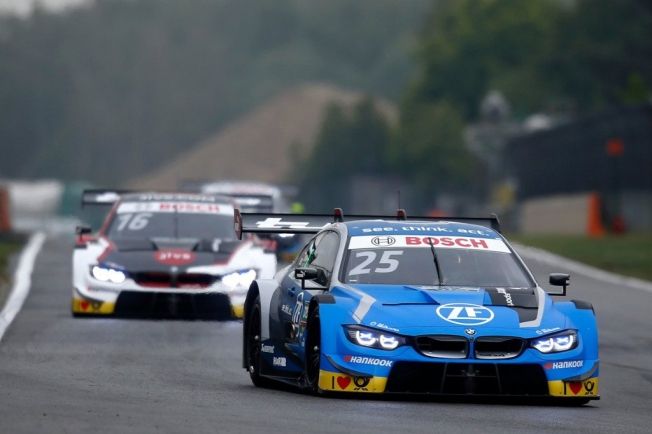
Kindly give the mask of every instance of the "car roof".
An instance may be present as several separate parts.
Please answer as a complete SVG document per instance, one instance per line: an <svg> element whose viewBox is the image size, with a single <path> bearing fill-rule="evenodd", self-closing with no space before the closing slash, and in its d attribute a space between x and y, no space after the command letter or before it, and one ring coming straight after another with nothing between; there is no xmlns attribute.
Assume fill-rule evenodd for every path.
<svg viewBox="0 0 652 434"><path fill-rule="evenodd" d="M123 202L158 202L162 201L169 202L184 202L207 203L225 204L232 205L233 201L231 198L218 195L208 194L184 193L153 193L144 193L130 193L121 195L120 200Z"/></svg>
<svg viewBox="0 0 652 434"><path fill-rule="evenodd" d="M220 181L202 185L202 191L209 193L213 193L233 195L263 195L274 196L282 194L279 187L268 184L255 182L239 181Z"/></svg>

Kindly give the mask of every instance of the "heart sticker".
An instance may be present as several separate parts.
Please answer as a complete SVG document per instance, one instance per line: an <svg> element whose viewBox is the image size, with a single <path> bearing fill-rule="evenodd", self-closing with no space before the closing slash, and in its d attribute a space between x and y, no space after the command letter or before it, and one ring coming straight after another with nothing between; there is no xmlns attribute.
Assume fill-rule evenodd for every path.
<svg viewBox="0 0 652 434"><path fill-rule="evenodd" d="M342 389L346 389L351 382L351 378L338 376L337 379L338 386Z"/></svg>
<svg viewBox="0 0 652 434"><path fill-rule="evenodd" d="M582 389L582 383L580 382L570 382L569 385L570 389L574 395L577 395Z"/></svg>

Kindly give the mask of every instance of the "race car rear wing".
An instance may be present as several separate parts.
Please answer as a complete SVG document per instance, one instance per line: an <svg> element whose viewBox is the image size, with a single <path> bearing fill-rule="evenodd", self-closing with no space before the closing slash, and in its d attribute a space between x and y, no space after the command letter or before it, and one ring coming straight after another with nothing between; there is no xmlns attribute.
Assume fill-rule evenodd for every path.
<svg viewBox="0 0 652 434"><path fill-rule="evenodd" d="M317 233L330 223L360 220L394 220L431 222L436 221L449 221L474 224L484 226L500 232L500 223L495 213L488 217L408 217L404 209L398 209L396 215L391 216L373 215L349 215L345 217L341 208L335 208L333 214L299 214L279 213L275 214L255 213L243 213L235 208L234 215L234 226L237 238L242 239L242 233L276 233L309 234Z"/></svg>
<svg viewBox="0 0 652 434"><path fill-rule="evenodd" d="M81 203L82 207L88 205L111 206L119 199L122 194L133 193L133 191L127 190L105 189L85 189L82 193Z"/></svg>

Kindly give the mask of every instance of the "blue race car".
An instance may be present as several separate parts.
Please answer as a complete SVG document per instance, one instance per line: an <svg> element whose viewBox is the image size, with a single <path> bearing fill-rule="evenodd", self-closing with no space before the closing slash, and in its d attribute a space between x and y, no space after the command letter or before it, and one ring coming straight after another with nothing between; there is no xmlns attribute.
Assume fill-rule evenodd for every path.
<svg viewBox="0 0 652 434"><path fill-rule="evenodd" d="M252 282L245 301L243 345L243 365L256 386L267 386L279 381L317 392L407 393L411 394L554 397L565 403L581 405L598 398L599 363L596 318L591 304L580 301L554 301L551 295L566 295L569 274L550 274L550 284L564 289L550 295L541 288L518 255L501 235L497 218L408 218L401 209L396 217L344 216L339 208L333 215L259 214L235 213L235 229L239 237L244 232L315 233L293 263L280 270L273 279Z"/></svg>

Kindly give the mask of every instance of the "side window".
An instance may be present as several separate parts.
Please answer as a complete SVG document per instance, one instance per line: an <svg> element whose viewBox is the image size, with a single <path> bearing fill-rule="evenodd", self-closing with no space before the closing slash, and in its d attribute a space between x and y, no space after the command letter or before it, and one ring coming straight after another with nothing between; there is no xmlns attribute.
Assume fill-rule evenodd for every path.
<svg viewBox="0 0 652 434"><path fill-rule="evenodd" d="M311 262L311 266L319 267L327 271L329 275L332 272L339 247L339 235L335 232L329 231L324 233L317 241L315 252Z"/></svg>
<svg viewBox="0 0 652 434"><path fill-rule="evenodd" d="M303 249L297 257L293 267L294 268L306 267L310 265L314 259L317 241L321 234L320 235L310 240L309 242Z"/></svg>

